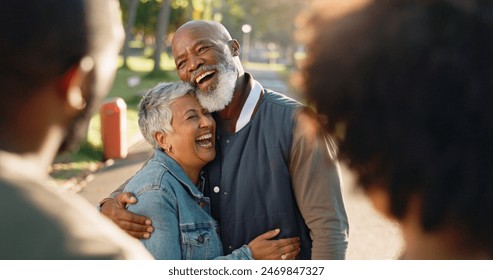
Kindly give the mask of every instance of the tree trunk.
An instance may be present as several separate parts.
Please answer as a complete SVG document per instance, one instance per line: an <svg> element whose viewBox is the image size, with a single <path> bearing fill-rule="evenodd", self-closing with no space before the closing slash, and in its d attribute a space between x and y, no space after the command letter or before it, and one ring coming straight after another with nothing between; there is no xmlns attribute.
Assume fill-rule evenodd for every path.
<svg viewBox="0 0 493 280"><path fill-rule="evenodd" d="M129 0L130 2L128 8L127 18L125 26L125 39L123 49L123 65L124 67L128 67L127 62L127 57L128 59L130 49L129 48L129 43L132 37L132 27L134 26L138 5L140 1L141 0Z"/></svg>
<svg viewBox="0 0 493 280"><path fill-rule="evenodd" d="M193 0L189 0L189 2L187 8L186 16L187 20L193 20L194 10L193 4Z"/></svg>
<svg viewBox="0 0 493 280"><path fill-rule="evenodd" d="M157 72L160 71L161 65L160 63L161 59L161 53L163 49L165 34L166 36L167 32L170 16L171 7L170 2L172 0L163 0L161 5L162 5L158 15L155 38L156 38L154 54L153 56L154 60L154 67L153 72Z"/></svg>

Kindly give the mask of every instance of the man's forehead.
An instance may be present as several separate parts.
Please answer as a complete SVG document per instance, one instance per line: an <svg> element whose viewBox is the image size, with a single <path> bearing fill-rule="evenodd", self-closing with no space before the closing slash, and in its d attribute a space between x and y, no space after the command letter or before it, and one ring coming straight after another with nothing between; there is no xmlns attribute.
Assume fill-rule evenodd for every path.
<svg viewBox="0 0 493 280"><path fill-rule="evenodd" d="M192 21L186 23L179 28L176 32L173 39L173 45L178 41L180 41L184 38L208 38L214 41L227 41L231 39L229 33L224 26L217 22L211 21Z"/></svg>
<svg viewBox="0 0 493 280"><path fill-rule="evenodd" d="M221 24L213 21L191 21L182 25L176 32L185 31L208 32L217 33L221 32L222 26Z"/></svg>
<svg viewBox="0 0 493 280"><path fill-rule="evenodd" d="M202 32L201 30L197 29L186 29L188 30L183 30L179 32L175 33L174 37L172 41L172 48L173 56L176 58L185 54L189 50L194 48L202 44L219 44L218 36L214 36L214 34L206 31Z"/></svg>
<svg viewBox="0 0 493 280"><path fill-rule="evenodd" d="M218 36L218 31L213 29L206 26L189 26L191 27L180 28L175 34L172 41L172 45L180 45L186 42L186 43L191 44L192 42L199 41L208 40L213 41L217 40Z"/></svg>

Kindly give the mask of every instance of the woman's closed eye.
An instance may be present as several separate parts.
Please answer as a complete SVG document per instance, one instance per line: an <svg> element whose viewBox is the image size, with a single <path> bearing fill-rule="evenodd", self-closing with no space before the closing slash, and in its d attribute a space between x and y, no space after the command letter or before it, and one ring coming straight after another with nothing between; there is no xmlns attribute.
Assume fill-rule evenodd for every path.
<svg viewBox="0 0 493 280"><path fill-rule="evenodd" d="M193 120L197 118L198 117L197 114L192 114L188 115L186 119L189 120Z"/></svg>

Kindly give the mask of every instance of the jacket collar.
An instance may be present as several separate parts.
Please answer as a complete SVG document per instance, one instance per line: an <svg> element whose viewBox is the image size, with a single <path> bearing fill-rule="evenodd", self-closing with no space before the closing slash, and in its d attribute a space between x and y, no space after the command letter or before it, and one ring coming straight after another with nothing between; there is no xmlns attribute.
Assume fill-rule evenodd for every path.
<svg viewBox="0 0 493 280"><path fill-rule="evenodd" d="M154 155L153 160L157 163L163 165L175 179L179 181L184 188L193 196L199 199L203 198L203 189L205 184L205 180L202 172L199 179L200 181L198 186L195 185L181 167L176 161L161 150L154 148Z"/></svg>
<svg viewBox="0 0 493 280"><path fill-rule="evenodd" d="M260 99L261 95L264 90L260 83L253 79L251 75L245 72L245 76L247 77L248 81L251 85L251 89L246 101L242 109L238 120L235 127L237 132L250 122L251 118L253 117L254 111Z"/></svg>

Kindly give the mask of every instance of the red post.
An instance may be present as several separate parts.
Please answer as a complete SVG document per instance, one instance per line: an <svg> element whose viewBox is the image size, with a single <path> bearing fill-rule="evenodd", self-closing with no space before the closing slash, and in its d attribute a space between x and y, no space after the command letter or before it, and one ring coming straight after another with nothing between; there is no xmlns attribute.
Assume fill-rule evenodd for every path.
<svg viewBox="0 0 493 280"><path fill-rule="evenodd" d="M101 105L100 109L101 127L101 134L103 145L103 156L105 160L112 159L125 158L128 152L127 143L127 122L126 113L127 107L125 102L122 98L116 97L118 98L109 99Z"/></svg>

